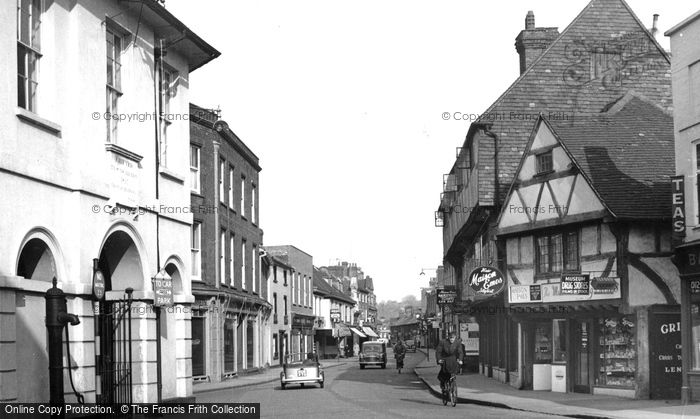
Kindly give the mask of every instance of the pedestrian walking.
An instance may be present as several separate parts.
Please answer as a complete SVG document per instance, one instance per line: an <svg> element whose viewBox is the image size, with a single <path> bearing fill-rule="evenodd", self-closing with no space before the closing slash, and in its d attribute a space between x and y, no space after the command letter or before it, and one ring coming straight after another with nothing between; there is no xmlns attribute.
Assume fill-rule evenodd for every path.
<svg viewBox="0 0 700 419"><path fill-rule="evenodd" d="M406 351L405 347L401 339L399 339L393 350L396 362L398 373L400 374L403 367L403 364Z"/></svg>

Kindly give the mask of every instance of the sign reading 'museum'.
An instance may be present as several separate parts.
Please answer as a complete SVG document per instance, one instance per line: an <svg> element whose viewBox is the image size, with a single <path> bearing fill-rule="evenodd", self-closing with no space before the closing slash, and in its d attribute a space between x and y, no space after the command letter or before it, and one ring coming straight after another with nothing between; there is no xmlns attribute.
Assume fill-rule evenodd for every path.
<svg viewBox="0 0 700 419"><path fill-rule="evenodd" d="M561 279L561 294L574 295L589 295L590 278L588 274L583 275L573 274L562 274Z"/></svg>
<svg viewBox="0 0 700 419"><path fill-rule="evenodd" d="M473 290L479 294L494 295L499 293L504 289L505 283L505 279L501 272L497 269L492 267L478 267L471 272L468 279L468 284Z"/></svg>

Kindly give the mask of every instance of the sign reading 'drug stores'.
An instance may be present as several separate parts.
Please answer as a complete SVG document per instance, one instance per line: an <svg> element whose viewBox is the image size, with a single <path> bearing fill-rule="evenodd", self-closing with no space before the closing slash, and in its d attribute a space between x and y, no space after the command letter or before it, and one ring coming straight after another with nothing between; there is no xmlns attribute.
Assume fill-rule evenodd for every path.
<svg viewBox="0 0 700 419"><path fill-rule="evenodd" d="M561 279L561 294L574 295L589 295L589 288L590 278L588 274L580 275L562 274Z"/></svg>
<svg viewBox="0 0 700 419"><path fill-rule="evenodd" d="M505 280L502 274L498 269L491 267L478 267L471 272L469 276L468 283L473 290L479 294L494 295L500 293L504 288L505 284Z"/></svg>
<svg viewBox="0 0 700 419"><path fill-rule="evenodd" d="M532 285L514 285L509 287L509 303L514 304L521 303L544 302L568 302L611 299L617 299L621 298L620 284L620 277L603 277L599 278L594 278L587 283L589 285L586 293L574 293L568 294L563 291L562 287L564 283L547 283ZM577 292L581 290L583 286L573 285L569 282L568 287L579 287ZM538 292L533 292L532 287L536 287ZM582 275L573 275L576 276L584 276Z"/></svg>

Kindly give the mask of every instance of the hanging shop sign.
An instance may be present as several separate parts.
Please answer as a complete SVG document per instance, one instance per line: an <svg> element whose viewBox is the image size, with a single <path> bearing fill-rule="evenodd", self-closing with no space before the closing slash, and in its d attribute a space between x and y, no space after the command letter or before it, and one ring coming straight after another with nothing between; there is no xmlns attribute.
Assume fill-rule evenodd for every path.
<svg viewBox="0 0 700 419"><path fill-rule="evenodd" d="M330 312L330 316L331 320L335 322L339 321L341 317L341 313L339 309L331 309Z"/></svg>
<svg viewBox="0 0 700 419"><path fill-rule="evenodd" d="M589 293L590 278L588 274L580 275L562 274L561 279L561 294L574 295L588 295Z"/></svg>
<svg viewBox="0 0 700 419"><path fill-rule="evenodd" d="M454 303L457 296L457 292L456 291L448 290L438 290L437 293L437 304L441 305L445 305L452 304Z"/></svg>
<svg viewBox="0 0 700 419"><path fill-rule="evenodd" d="M314 325L314 317L302 316L294 314L292 318L292 328L312 329Z"/></svg>
<svg viewBox="0 0 700 419"><path fill-rule="evenodd" d="M497 269L492 267L478 267L471 272L468 278L468 284L473 290L479 294L491 295L495 295L503 291L505 284L505 279L501 272Z"/></svg>
<svg viewBox="0 0 700 419"><path fill-rule="evenodd" d="M672 192L672 240L674 244L678 244L682 242L685 235L686 220L685 217L685 211L684 176L671 176Z"/></svg>
<svg viewBox="0 0 700 419"><path fill-rule="evenodd" d="M692 245L694 246L680 247L675 248L675 254L672 260L677 267L681 275L693 275L700 274L700 245Z"/></svg>
<svg viewBox="0 0 700 419"><path fill-rule="evenodd" d="M562 289L562 283L532 284L534 285L514 285L509 287L509 296L508 300L510 304L527 303L570 302L595 300L616 299L621 298L620 283L620 277L597 277L589 280L586 294L565 293ZM565 287L579 287L579 291L583 285L572 285L570 284Z"/></svg>

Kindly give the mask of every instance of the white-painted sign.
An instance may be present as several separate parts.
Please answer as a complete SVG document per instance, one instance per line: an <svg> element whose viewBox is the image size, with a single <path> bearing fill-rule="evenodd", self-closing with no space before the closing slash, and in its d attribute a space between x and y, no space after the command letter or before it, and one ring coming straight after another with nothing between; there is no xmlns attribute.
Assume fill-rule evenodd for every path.
<svg viewBox="0 0 700 419"><path fill-rule="evenodd" d="M552 302L570 302L595 300L616 299L621 298L620 281L620 277L606 277L604 278L593 278L590 282L590 287L587 294L562 294L561 289L561 283L546 283L534 285L514 285L509 288L509 303L513 304L539 302L545 303ZM530 292L532 286L540 286L541 294L539 299L533 299L538 294Z"/></svg>

